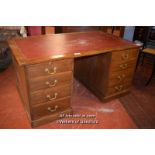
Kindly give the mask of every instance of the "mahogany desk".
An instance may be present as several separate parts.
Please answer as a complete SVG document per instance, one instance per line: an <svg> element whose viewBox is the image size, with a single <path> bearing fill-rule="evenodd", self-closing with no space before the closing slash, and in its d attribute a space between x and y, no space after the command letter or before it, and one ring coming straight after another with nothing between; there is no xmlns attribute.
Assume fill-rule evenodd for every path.
<svg viewBox="0 0 155 155"><path fill-rule="evenodd" d="M31 37L13 40L9 41L9 44L12 50L12 55L17 78L17 87L32 126L35 126L46 123L59 118L60 113L67 114L73 113L70 105L73 82L73 75L89 89L102 101L109 99L118 97L128 92L130 88L138 55L138 46L132 43L111 35L98 31L92 32L66 33Z"/></svg>

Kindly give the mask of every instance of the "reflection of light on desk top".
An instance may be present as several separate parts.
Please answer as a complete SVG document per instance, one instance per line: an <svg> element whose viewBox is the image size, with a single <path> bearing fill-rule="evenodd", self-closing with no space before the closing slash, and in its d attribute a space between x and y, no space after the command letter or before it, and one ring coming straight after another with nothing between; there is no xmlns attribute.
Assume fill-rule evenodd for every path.
<svg viewBox="0 0 155 155"><path fill-rule="evenodd" d="M138 46L142 46L142 44L138 43L134 43Z"/></svg>
<svg viewBox="0 0 155 155"><path fill-rule="evenodd" d="M81 40L80 39L79 44L87 44L88 43L87 40Z"/></svg>
<svg viewBox="0 0 155 155"><path fill-rule="evenodd" d="M61 58L65 56L63 54L59 54L59 55L50 56L53 58Z"/></svg>
<svg viewBox="0 0 155 155"><path fill-rule="evenodd" d="M141 41L135 40L134 43L135 44L138 46L143 46L143 43Z"/></svg>
<svg viewBox="0 0 155 155"><path fill-rule="evenodd" d="M74 55L81 55L81 53L74 53Z"/></svg>

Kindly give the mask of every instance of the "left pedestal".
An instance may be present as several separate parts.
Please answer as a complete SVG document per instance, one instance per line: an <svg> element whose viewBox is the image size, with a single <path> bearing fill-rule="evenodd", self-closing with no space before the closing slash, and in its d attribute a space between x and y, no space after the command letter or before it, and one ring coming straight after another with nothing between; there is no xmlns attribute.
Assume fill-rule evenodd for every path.
<svg viewBox="0 0 155 155"><path fill-rule="evenodd" d="M62 114L70 114L72 113L71 102L71 97L73 82L73 59L53 60L30 65L19 66L15 58L13 56L13 61L16 74L17 83L17 87L24 106L27 113L32 126L33 127L50 122L54 120L59 119L61 113Z"/></svg>

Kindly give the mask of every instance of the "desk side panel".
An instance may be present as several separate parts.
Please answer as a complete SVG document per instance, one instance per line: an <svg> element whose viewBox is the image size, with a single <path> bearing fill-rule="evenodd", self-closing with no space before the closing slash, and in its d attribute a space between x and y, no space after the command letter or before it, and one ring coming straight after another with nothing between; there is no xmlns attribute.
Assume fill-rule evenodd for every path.
<svg viewBox="0 0 155 155"><path fill-rule="evenodd" d="M27 79L26 81L25 67L23 66L19 66L14 56L12 56L14 67L15 72L16 76L16 81L17 89L19 93L21 99L24 107L28 115L29 120L31 120L30 111L29 99L28 94Z"/></svg>
<svg viewBox="0 0 155 155"><path fill-rule="evenodd" d="M109 51L108 53L96 55L95 56L85 57L75 59L74 70L74 76L96 95L97 96L101 99L103 98L105 93L106 93L107 89L108 79L109 73L109 69L111 57L111 53Z"/></svg>

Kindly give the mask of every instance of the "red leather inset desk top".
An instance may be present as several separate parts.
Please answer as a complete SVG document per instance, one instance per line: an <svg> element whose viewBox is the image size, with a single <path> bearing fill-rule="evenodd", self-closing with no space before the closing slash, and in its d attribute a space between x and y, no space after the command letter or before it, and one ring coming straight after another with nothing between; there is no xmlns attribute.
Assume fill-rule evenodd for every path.
<svg viewBox="0 0 155 155"><path fill-rule="evenodd" d="M77 53L80 53L81 56L84 55L92 51L103 51L103 54L107 49L107 51L114 50L126 48L132 48L136 47L136 45L128 41L120 39L120 38L98 31L94 31L90 32L70 33L55 34L49 35L36 36L20 39L15 39L16 45L20 50L24 56L27 60L31 60L39 58L44 58L57 55L63 55L64 57L69 54L74 56L76 52Z"/></svg>

